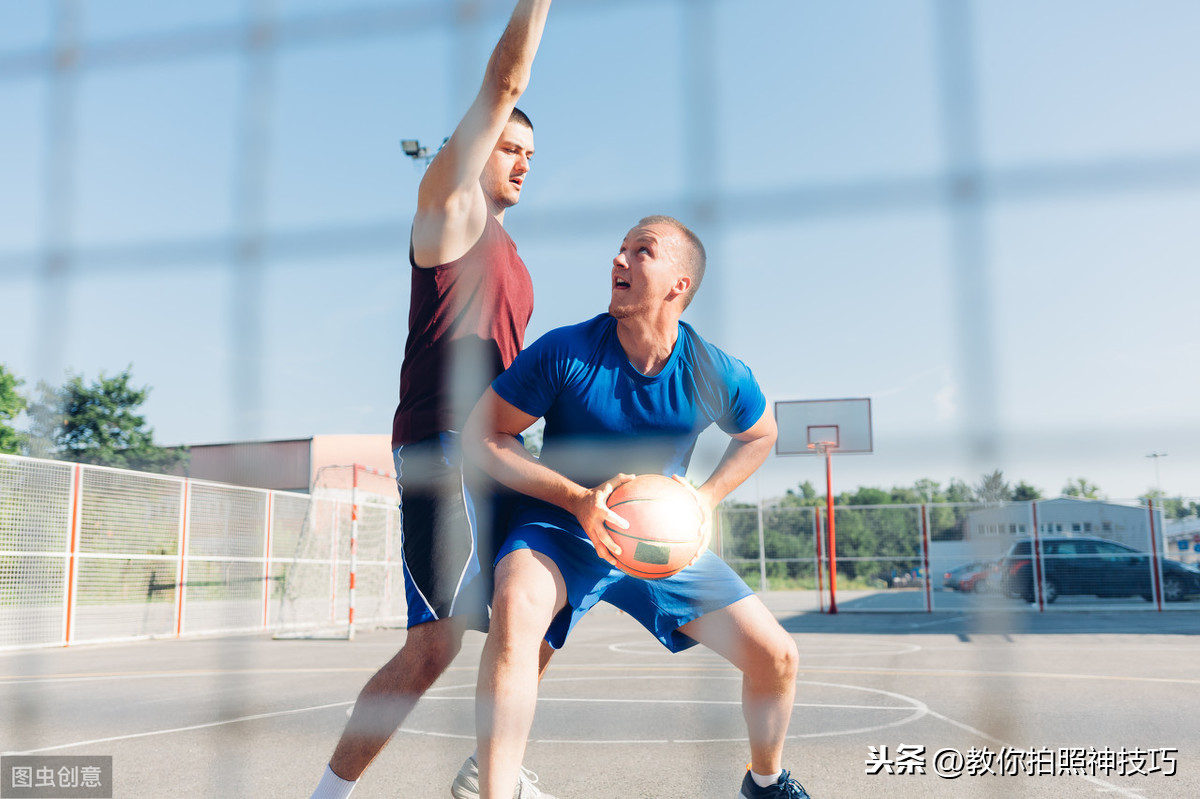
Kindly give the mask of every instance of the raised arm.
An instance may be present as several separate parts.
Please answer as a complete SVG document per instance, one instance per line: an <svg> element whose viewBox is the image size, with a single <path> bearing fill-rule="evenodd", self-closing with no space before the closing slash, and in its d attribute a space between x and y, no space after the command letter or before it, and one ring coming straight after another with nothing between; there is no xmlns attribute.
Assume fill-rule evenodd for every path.
<svg viewBox="0 0 1200 799"><path fill-rule="evenodd" d="M607 507L606 502L613 489L633 476L621 474L599 486L587 488L572 481L533 458L518 441L517 436L535 422L536 418L521 411L489 388L474 408L465 426L463 437L464 452L497 481L528 496L540 499L569 511L578 519L602 558L612 563L611 550L619 554L620 550L604 528L605 521L622 528L628 527L628 523Z"/></svg>
<svg viewBox="0 0 1200 799"><path fill-rule="evenodd" d="M429 165L421 183L418 195L418 207L413 226L413 245L416 264L431 267L454 260L466 252L481 236L489 211L488 200L478 180L497 145L511 114L529 82L533 61L542 36L551 0L519 0L504 32L490 57L479 93L448 141Z"/></svg>

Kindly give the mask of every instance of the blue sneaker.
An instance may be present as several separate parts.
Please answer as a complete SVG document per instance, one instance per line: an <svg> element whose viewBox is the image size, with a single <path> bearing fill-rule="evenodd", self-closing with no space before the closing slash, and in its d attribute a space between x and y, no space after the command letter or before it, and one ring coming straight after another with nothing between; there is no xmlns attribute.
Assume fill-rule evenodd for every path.
<svg viewBox="0 0 1200 799"><path fill-rule="evenodd" d="M777 783L766 788L760 787L754 782L749 770L747 770L737 799L812 799L800 783L790 777L790 773L786 770L783 771Z"/></svg>

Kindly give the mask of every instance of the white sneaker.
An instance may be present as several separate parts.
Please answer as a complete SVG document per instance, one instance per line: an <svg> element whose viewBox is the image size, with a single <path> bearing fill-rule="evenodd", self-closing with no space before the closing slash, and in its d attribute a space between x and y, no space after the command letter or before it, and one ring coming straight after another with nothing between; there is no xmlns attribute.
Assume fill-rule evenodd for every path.
<svg viewBox="0 0 1200 799"><path fill-rule="evenodd" d="M478 764L474 756L470 756L463 764L451 786L451 794L454 799L479 799L480 794ZM534 772L522 766L518 778L518 783L513 795L513 799L556 799L542 791L535 785L539 779Z"/></svg>

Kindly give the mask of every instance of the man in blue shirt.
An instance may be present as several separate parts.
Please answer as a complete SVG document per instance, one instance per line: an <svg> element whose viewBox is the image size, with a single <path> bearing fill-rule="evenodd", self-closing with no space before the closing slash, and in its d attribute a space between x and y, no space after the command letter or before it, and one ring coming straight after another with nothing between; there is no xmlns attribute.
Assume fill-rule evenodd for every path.
<svg viewBox="0 0 1200 799"><path fill-rule="evenodd" d="M702 642L743 671L743 710L749 731L751 766L740 788L743 799L809 797L782 767L782 751L794 699L798 657L795 642L739 577L707 547L712 509L765 460L775 442L776 428L761 391L747 366L706 342L679 318L699 287L706 261L702 244L692 231L669 216L645 217L626 236L613 262L609 312L583 323L550 332L520 354L508 370L495 380L470 416L463 439L464 446L494 478L530 497L513 519L508 538L498 554L491 631L484 648L477 687L477 725L481 798L509 797L517 780L536 703L539 638L559 648L577 621L601 598L632 615L673 652ZM604 525L629 526L605 504L610 493L637 473L668 474L693 491L704 513L705 547L695 561L675 576L645 581L614 569L613 552L620 552ZM697 490L683 479L697 436L713 422L732 437L716 469ZM540 417L546 419L541 460L529 456L516 437Z"/></svg>

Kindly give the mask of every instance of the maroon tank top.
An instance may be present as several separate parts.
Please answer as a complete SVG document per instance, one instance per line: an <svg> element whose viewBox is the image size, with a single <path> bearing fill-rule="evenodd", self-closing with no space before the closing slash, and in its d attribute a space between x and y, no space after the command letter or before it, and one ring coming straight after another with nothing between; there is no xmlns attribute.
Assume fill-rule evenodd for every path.
<svg viewBox="0 0 1200 799"><path fill-rule="evenodd" d="M533 289L530 274L518 254L515 244L499 222L489 214L481 237L462 258L433 268L417 268L410 248L412 271L409 328L400 378L400 399L393 421L392 447L410 444L445 430L461 430L467 415L492 380L510 364L522 348L524 333L533 309Z"/></svg>

